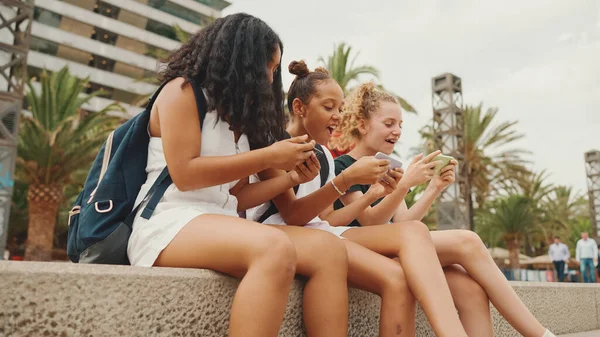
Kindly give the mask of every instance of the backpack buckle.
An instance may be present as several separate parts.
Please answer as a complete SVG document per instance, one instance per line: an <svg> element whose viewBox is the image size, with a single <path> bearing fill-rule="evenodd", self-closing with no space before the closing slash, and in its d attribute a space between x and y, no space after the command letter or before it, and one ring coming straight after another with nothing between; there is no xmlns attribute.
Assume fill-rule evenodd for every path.
<svg viewBox="0 0 600 337"><path fill-rule="evenodd" d="M95 205L95 210L99 213L105 213L110 212L113 208L113 201L111 200L109 200L109 206L108 208L103 210L99 209L99 202L96 202Z"/></svg>
<svg viewBox="0 0 600 337"><path fill-rule="evenodd" d="M71 221L71 217L77 214L79 214L81 210L81 206L74 206L68 213L68 221L67 226L70 226Z"/></svg>

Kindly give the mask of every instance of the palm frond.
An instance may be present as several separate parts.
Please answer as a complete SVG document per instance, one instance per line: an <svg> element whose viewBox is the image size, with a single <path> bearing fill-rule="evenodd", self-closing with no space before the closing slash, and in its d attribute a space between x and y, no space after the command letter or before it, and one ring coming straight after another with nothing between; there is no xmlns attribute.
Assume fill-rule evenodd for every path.
<svg viewBox="0 0 600 337"><path fill-rule="evenodd" d="M32 115L23 117L21 121L17 163L18 179L26 183L42 184L57 183L62 184L70 181L70 175L75 171L89 166L94 156L110 131L117 125L117 119L106 115L108 111L125 111L123 107L115 103L110 104L100 111L86 114L81 114L81 106L94 97L105 93L98 91L88 95L83 95L88 79L80 79L70 74L69 69L65 67L59 71L54 73L43 72L40 77L41 91L37 92L29 81L27 96L31 106Z"/></svg>

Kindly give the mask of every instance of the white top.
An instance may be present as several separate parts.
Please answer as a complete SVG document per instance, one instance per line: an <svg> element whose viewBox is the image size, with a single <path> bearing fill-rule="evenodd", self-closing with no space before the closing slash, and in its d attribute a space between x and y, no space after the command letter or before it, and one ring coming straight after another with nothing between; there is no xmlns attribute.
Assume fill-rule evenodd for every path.
<svg viewBox="0 0 600 337"><path fill-rule="evenodd" d="M586 240L581 239L577 242L576 251L576 260L579 261L582 259L588 258L597 259L598 257L598 248L596 243L593 239L589 238Z"/></svg>
<svg viewBox="0 0 600 337"><path fill-rule="evenodd" d="M189 191L180 191L173 183L166 191L149 220L137 216L133 224L133 229L128 246L128 256L132 265L141 266L152 266L160 253L186 224L194 218L207 213L228 215L237 217L237 198L228 192L238 181L233 181L225 184ZM234 132L230 130L230 125L220 119L215 110L206 114L203 123L201 156L226 156L249 151L249 143L246 135L242 135L236 145ZM166 165L161 138L151 137L148 148L147 179L136 198L136 205L142 201L149 189Z"/></svg>
<svg viewBox="0 0 600 337"><path fill-rule="evenodd" d="M548 253L551 260L552 261L564 261L570 258L570 253L568 248L566 244L560 242L557 244L553 243L550 245Z"/></svg>
<svg viewBox="0 0 600 337"><path fill-rule="evenodd" d="M321 187L321 183L320 172L313 180L299 185L296 195L297 198L302 198L320 189ZM323 147L329 166L329 172L327 182L328 183L335 178L335 166L333 158L330 152L324 147ZM285 224L285 222L279 213L277 213L266 219L263 223L268 224ZM270 203L265 203L258 208L252 218L256 221L266 212L270 205ZM317 216L308 223L321 223L329 225Z"/></svg>

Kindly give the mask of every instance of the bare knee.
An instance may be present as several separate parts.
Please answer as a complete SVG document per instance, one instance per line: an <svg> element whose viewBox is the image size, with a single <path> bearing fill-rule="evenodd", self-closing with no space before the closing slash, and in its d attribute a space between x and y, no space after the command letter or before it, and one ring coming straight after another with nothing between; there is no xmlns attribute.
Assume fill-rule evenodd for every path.
<svg viewBox="0 0 600 337"><path fill-rule="evenodd" d="M308 269L311 274L318 272L340 272L347 273L348 263L348 255L343 241L333 234L323 231L318 230L313 232L313 237L311 238L310 247L307 248L308 252L308 259L310 260L311 264Z"/></svg>
<svg viewBox="0 0 600 337"><path fill-rule="evenodd" d="M432 241L430 232L428 227L423 223L419 221L406 221L408 222L403 222L396 224L398 229L398 233L402 238L407 240L411 239L420 240L417 242L425 242L422 240L428 241Z"/></svg>
<svg viewBox="0 0 600 337"><path fill-rule="evenodd" d="M276 230L273 230L262 236L259 242L257 242L253 250L253 255L250 261L250 264L259 264L267 270L264 271L283 275L292 278L295 273L297 260L295 246L288 236L284 233Z"/></svg>
<svg viewBox="0 0 600 337"><path fill-rule="evenodd" d="M487 294L481 285L469 276L462 268L454 266L450 266L443 269L455 304L455 305L459 311L477 307L480 305L489 305L489 299Z"/></svg>
<svg viewBox="0 0 600 337"><path fill-rule="evenodd" d="M410 294L412 296L406 277L405 273L400 264L396 264L394 267L386 269L382 283L380 287L380 295L387 294L387 295L400 296L403 294Z"/></svg>
<svg viewBox="0 0 600 337"><path fill-rule="evenodd" d="M455 235L457 236L455 245L456 245L458 249L461 256L467 258L471 259L475 259L483 257L488 258L489 254L487 250L480 237L475 232L467 230L457 230Z"/></svg>

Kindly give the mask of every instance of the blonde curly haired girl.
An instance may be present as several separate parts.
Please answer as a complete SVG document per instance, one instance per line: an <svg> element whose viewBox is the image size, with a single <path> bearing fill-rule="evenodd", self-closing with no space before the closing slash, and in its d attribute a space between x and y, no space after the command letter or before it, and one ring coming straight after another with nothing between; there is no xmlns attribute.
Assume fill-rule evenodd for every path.
<svg viewBox="0 0 600 337"><path fill-rule="evenodd" d="M554 335L542 326L520 300L504 276L497 267L478 235L472 231L462 230L429 231L421 220L441 192L455 181L455 160L435 174L433 168L439 163L434 160L440 150L426 156L422 154L415 156L396 185L394 190L374 201L362 211L343 233L344 237L380 254L388 256L397 254L411 289L426 311L443 308L447 302L449 287L463 326L469 336L493 336L489 307L489 300L514 328L521 334L528 337L550 337ZM335 167L337 176L351 168L363 158L373 156L378 152L390 155L402 133L402 112L397 100L390 94L376 88L373 83L364 83L346 100L337 136L332 144L338 149L351 149L348 153L335 159ZM380 184L368 185L353 185L335 204L335 209L340 210L355 206L375 189L381 189ZM426 181L430 181L424 193L412 207L408 208L404 200L409 189ZM460 302L457 287L453 285L452 278L461 278L472 282L467 296L472 301L468 306ZM437 317L446 324L457 325L451 308L444 308ZM423 260L431 261L432 255L437 256L436 267L424 265ZM447 282L443 282L441 267L445 271ZM437 305L427 306L433 298ZM432 321L432 327L436 328L436 321ZM458 327L454 335L460 335Z"/></svg>
<svg viewBox="0 0 600 337"><path fill-rule="evenodd" d="M371 115L378 107L380 102L399 103L395 96L383 90L378 89L373 82L367 82L360 86L350 94L343 109L342 118L341 122L329 143L329 148L341 154L345 154L354 148L356 142L361 136L359 129L362 122L370 119Z"/></svg>

